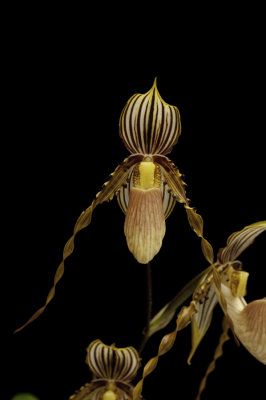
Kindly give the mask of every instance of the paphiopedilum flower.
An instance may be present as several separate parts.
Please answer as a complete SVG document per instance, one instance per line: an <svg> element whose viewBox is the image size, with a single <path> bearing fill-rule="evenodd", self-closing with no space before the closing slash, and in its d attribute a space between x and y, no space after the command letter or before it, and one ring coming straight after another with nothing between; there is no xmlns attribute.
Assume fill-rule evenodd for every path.
<svg viewBox="0 0 266 400"><path fill-rule="evenodd" d="M242 264L237 258L254 240L256 237L266 230L266 221L262 221L246 227L240 231L233 234L228 238L227 246L219 251L217 262L211 267L209 272L205 275L195 292L193 297L197 304L197 312L192 319L192 351L188 360L190 360L196 349L199 343L205 334L211 322L214 307L219 302L224 312L230 327L234 334L249 352L262 363L266 364L266 299L254 300L248 304L245 300L248 272L242 270Z"/></svg>
<svg viewBox="0 0 266 400"><path fill-rule="evenodd" d="M91 343L87 349L87 354L86 361L93 375L93 379L78 390L75 394L71 396L69 400L132 400L133 392L133 387L131 383L137 373L140 363L140 359L137 352L133 347L117 348L113 345L109 346L103 344L100 340L96 340Z"/></svg>
<svg viewBox="0 0 266 400"><path fill-rule="evenodd" d="M131 155L122 162L110 176L110 180L105 183L93 202L80 216L75 225L73 234L66 244L63 251L63 259L56 272L53 285L47 297L45 305L38 310L19 330L38 317L44 310L55 294L55 286L61 278L64 272L64 260L74 251L74 239L77 233L90 224L92 213L96 206L112 199L116 195L120 206L126 216L124 230L128 247L140 264L147 264L159 252L166 229L165 222L177 202L182 203L185 208L190 226L201 239L202 250L205 257L209 262L213 263L213 253L211 245L203 236L203 221L200 215L189 205L189 201L186 196L185 186L178 169L170 159L166 157L176 143L181 132L180 114L177 108L166 103L160 96L155 79L153 86L146 94L134 94L126 104L121 115L119 125L119 134Z"/></svg>
<svg viewBox="0 0 266 400"><path fill-rule="evenodd" d="M220 338L219 343L215 351L213 360L210 364L200 385L196 400L200 400L201 394L205 388L208 375L214 370L216 361L223 353L222 349L224 342L229 339L227 332L230 327L232 329L237 344L241 343L258 361L266 365L266 298L260 299L247 303L245 299L248 273L242 270L242 265L240 261L236 260L241 253L252 243L257 236L266 230L266 221L262 221L246 227L242 230L231 235L227 242L227 246L219 251L217 263L211 267L209 274L206 274L198 288L198 293L194 292L194 298L197 303L197 313L192 316L192 349L189 359L189 363L198 345L210 326L214 307L219 302L224 312L225 316L223 324L223 332Z"/></svg>
<svg viewBox="0 0 266 400"><path fill-rule="evenodd" d="M160 250L165 232L165 220L171 213L177 201L184 204L191 227L202 240L202 247L204 255L209 261L213 259L212 249L208 242L203 238L203 220L189 205L189 201L186 196L185 185L178 169L166 155L171 152L172 148L177 142L181 132L180 114L177 108L166 103L161 97L158 91L155 78L152 88L146 94L136 94L131 97L122 111L119 126L120 135L127 149L133 154L129 157L136 161L126 177L127 183L122 185L118 193L118 201L126 216L124 230L129 249L140 263L147 264Z"/></svg>
<svg viewBox="0 0 266 400"><path fill-rule="evenodd" d="M214 369L216 359L222 355L222 345L229 337L226 330L230 327L238 343L238 339L248 351L259 361L266 365L266 298L255 300L247 304L245 298L248 273L242 270L242 264L237 258L254 240L257 236L266 231L266 220L245 227L240 231L234 233L228 238L226 247L218 251L217 261L199 274L193 279L178 293L176 297L158 312L150 322L148 337L166 326L172 319L176 313L177 308L181 305L193 294L192 300L188 306L184 306L179 313L176 322L176 329L171 333L164 336L160 344L157 355L147 363L143 371L143 376L135 389L136 398L141 394L143 382L146 376L150 374L156 366L159 357L169 351L174 344L178 332L192 322L192 348L188 360L189 364L199 344L210 326L214 307L220 303L225 315L224 330L214 357L201 384L197 400L204 388L208 374Z"/></svg>

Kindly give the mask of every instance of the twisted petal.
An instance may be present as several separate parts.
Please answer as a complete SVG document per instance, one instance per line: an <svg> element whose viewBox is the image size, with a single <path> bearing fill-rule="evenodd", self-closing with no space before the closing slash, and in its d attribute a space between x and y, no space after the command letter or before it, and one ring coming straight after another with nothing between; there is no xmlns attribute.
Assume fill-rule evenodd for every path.
<svg viewBox="0 0 266 400"><path fill-rule="evenodd" d="M171 106L162 99L158 91L155 78L154 84L151 89L145 94L136 94L131 97L124 108L120 117L119 128L120 135L126 147L131 153L152 154L166 154L171 152L172 148L176 143L181 132L181 128L180 115L178 110L175 106Z"/></svg>
<svg viewBox="0 0 266 400"><path fill-rule="evenodd" d="M15 330L15 333L19 332L26 326L32 322L42 314L55 295L55 289L57 284L64 274L64 261L70 256L74 250L74 240L77 233L88 226L91 221L92 213L96 206L106 201L112 200L113 196L118 192L122 185L126 182L127 178L135 164L139 162L142 158L142 156L135 155L127 158L116 169L110 176L110 180L104 184L102 190L97 194L95 199L87 209L81 213L74 227L74 230L72 235L64 247L62 260L56 271L54 279L53 285L48 294L45 304L33 314L29 320L21 327Z"/></svg>
<svg viewBox="0 0 266 400"><path fill-rule="evenodd" d="M177 295L158 312L152 319L150 323L148 333L149 337L153 335L156 332L164 328L172 319L176 313L178 308L190 297L198 286L202 279L210 269L210 267L200 273L195 277L186 285L181 290Z"/></svg>
<svg viewBox="0 0 266 400"><path fill-rule="evenodd" d="M220 250L218 257L221 263L226 263L226 262L235 260L248 246L252 244L255 238L263 232L266 231L266 221L261 221L247 226L240 231L234 233L228 238L226 247Z"/></svg>
<svg viewBox="0 0 266 400"><path fill-rule="evenodd" d="M163 355L169 351L173 346L175 342L178 331L184 329L191 321L191 319L196 310L196 306L193 300L188 307L184 306L178 315L176 322L176 327L174 331L169 334L165 335L162 339L160 343L157 355L149 360L143 369L142 377L135 387L133 391L133 400L140 400L142 391L144 380L149 374L153 372L157 365L159 360L159 357Z"/></svg>
<svg viewBox="0 0 266 400"><path fill-rule="evenodd" d="M160 188L153 188L145 190L140 188L131 188L129 204L125 221L124 230L129 249L133 254L139 263L146 264L158 253L161 247L163 238L165 234L165 219L162 204L162 194Z"/></svg>
<svg viewBox="0 0 266 400"><path fill-rule="evenodd" d="M187 213L188 221L190 225L193 230L201 239L201 245L203 254L209 263L212 264L214 256L213 255L213 249L210 243L204 238L203 233L203 220L201 216L196 213L195 209L189 206L189 201L186 196L185 185L181 178L182 176L178 169L172 161L168 158L164 156L153 156L153 160L160 165L163 174L171 192L178 202L183 203Z"/></svg>
<svg viewBox="0 0 266 400"><path fill-rule="evenodd" d="M214 281L217 293L217 297L234 333L253 356L266 365L266 299L257 300L247 305L244 297L246 290L247 278L248 274L243 271L236 271L232 274L230 287L228 287L214 271ZM257 236L266 230L266 221L261 221L248 226L230 236L227 242L227 246L219 252L218 258L222 262L234 261L254 240Z"/></svg>
<svg viewBox="0 0 266 400"><path fill-rule="evenodd" d="M99 340L94 340L89 346L87 350L87 356L86 361L90 368L93 374L98 378L111 379L123 382L128 382L132 381L136 374L139 367L140 360L137 351L132 347L120 348L116 348L114 345L108 346L104 344Z"/></svg>
<svg viewBox="0 0 266 400"><path fill-rule="evenodd" d="M162 171L165 180L170 190L175 197L178 202L188 204L188 200L186 196L185 186L187 185L181 180L182 176L178 169L172 161L168 158L164 156L155 155L152 160L159 165Z"/></svg>
<svg viewBox="0 0 266 400"><path fill-rule="evenodd" d="M200 400L201 394L205 388L207 379L210 373L214 371L216 364L217 359L221 357L223 354L223 344L231 338L228 335L229 326L228 321L224 316L223 321L223 331L220 337L218 345L214 353L213 359L209 365L206 371L205 375L200 384L196 400Z"/></svg>
<svg viewBox="0 0 266 400"><path fill-rule="evenodd" d="M203 277L193 295L193 299L197 306L197 311L192 319L192 348L188 360L190 365L191 359L203 337L204 337L210 325L214 308L218 302L217 293L216 294L217 287L221 285L221 276L230 283L227 284L230 285L234 292L243 294L246 287L243 283L246 282L248 274L243 271L235 271L235 268L240 268L241 263L237 261L233 263L228 263L224 265L220 265L218 262L214 264L207 269L208 272ZM227 314L226 308L227 310L226 302L223 296L221 296L224 311L228 319L228 323L230 323L230 318ZM239 277L241 274L241 283Z"/></svg>
<svg viewBox="0 0 266 400"><path fill-rule="evenodd" d="M197 311L192 318L192 349L188 359L189 364L199 344L207 331L212 319L212 312L218 300L215 289L219 291L219 301L224 311L232 331L234 334L234 326L227 309L227 302L225 297L221 291L221 279L220 275L224 275L226 278L230 278L230 289L233 295L242 299L241 302L244 303L243 297L246 291L246 286L248 274L244 271L235 271L234 268L239 269L242 263L233 260L247 247L253 242L255 238L265 230L265 220L246 227L240 231L231 235L228 240L228 247L224 248L220 253L219 260L225 264L216 263L200 273L181 290L172 301L165 306L155 315L150 324L149 337L155 332L165 327L171 320L175 314L176 310L192 293L195 290L193 297L195 301ZM240 274L242 279L236 279ZM207 283L207 286L202 285L203 282Z"/></svg>

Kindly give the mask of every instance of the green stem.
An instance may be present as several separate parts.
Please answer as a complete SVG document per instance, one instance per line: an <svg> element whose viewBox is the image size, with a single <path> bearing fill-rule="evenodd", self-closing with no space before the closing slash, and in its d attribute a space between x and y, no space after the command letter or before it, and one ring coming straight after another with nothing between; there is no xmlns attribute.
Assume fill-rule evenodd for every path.
<svg viewBox="0 0 266 400"><path fill-rule="evenodd" d="M146 322L145 327L143 331L138 351L139 355L140 355L149 337L149 328L152 315L152 279L151 266L151 262L149 262L146 266Z"/></svg>

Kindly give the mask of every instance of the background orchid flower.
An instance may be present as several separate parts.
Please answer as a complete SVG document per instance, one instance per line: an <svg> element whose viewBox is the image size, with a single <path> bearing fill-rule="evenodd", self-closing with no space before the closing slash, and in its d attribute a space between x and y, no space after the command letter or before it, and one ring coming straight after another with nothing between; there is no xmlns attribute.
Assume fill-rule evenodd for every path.
<svg viewBox="0 0 266 400"><path fill-rule="evenodd" d="M193 279L178 293L176 297L159 311L150 322L148 337L167 326L176 313L177 308L181 305L193 294L192 300L189 305L182 308L177 317L175 330L171 333L164 336L160 344L157 355L150 360L143 369L143 374L134 391L136 398L141 394L144 380L154 369L157 365L159 357L171 349L176 339L177 332L192 323L192 348L188 360L189 364L199 344L210 326L214 307L219 302L225 314L225 320L223 326L223 333L215 353L214 360L209 367L201 385L197 400L205 386L207 376L214 369L216 359L221 356L223 343L230 338L227 334L229 326L235 337L239 339L249 352L261 362L266 365L266 298L260 299L247 304L244 298L248 275L247 271L242 271L242 263L237 258L254 240L257 236L266 231L266 221L261 221L245 227L240 231L234 233L228 238L226 247L218 251L217 261L199 274Z"/></svg>
<svg viewBox="0 0 266 400"><path fill-rule="evenodd" d="M137 352L133 347L117 348L113 345L109 346L103 344L100 340L96 340L91 343L87 349L87 354L86 361L93 375L92 381L79 389L75 394L71 396L69 400L131 400L133 395L133 387L131 383L137 373L140 363L140 359Z"/></svg>
<svg viewBox="0 0 266 400"><path fill-rule="evenodd" d="M73 234L67 242L63 251L63 259L56 271L52 288L49 292L44 306L37 310L27 322L14 332L19 331L38 317L45 309L54 296L57 283L62 278L64 271L64 262L72 253L74 249L74 241L76 234L90 224L93 210L101 203L112 200L115 194L121 208L126 215L124 227L124 231L129 249L140 264L147 264L159 252L166 229L165 220L170 214L177 202L184 204L190 226L201 239L202 252L209 263L213 263L213 251L211 245L203 236L203 219L189 204L185 190L185 184L178 169L170 159L166 157L176 143L181 132L180 114L177 108L166 103L160 96L155 79L152 87L146 94L136 94L131 97L123 109L119 123L119 134L131 155L122 162L110 176L110 180L104 184L102 189L96 196L92 203L80 216L75 225Z"/></svg>
<svg viewBox="0 0 266 400"><path fill-rule="evenodd" d="M227 246L219 251L218 256L218 260L202 280L193 297L197 304L197 313L193 316L192 323L192 349L189 359L189 363L199 343L205 334L211 322L213 309L219 301L231 328L234 334L251 353L255 357L264 364L266 363L266 312L265 299L255 300L247 305L245 298L248 273L242 270L242 263L235 259L253 242L256 237L266 230L266 221L261 221L246 227L240 231L232 234L228 239Z"/></svg>

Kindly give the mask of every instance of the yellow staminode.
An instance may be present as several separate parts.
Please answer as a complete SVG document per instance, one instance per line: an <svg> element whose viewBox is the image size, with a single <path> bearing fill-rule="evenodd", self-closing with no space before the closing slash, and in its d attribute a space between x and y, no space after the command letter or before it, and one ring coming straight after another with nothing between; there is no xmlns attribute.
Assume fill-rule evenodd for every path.
<svg viewBox="0 0 266 400"><path fill-rule="evenodd" d="M231 276L231 287L232 295L236 297L245 296L246 294L247 281L248 279L249 273L245 271L234 271Z"/></svg>
<svg viewBox="0 0 266 400"><path fill-rule="evenodd" d="M103 400L117 400L117 395L111 390L106 391L103 395Z"/></svg>
<svg viewBox="0 0 266 400"><path fill-rule="evenodd" d="M145 162L141 162L139 166L139 184L141 188L146 189L152 188L154 187L155 179L155 164L152 162L147 161Z"/></svg>

